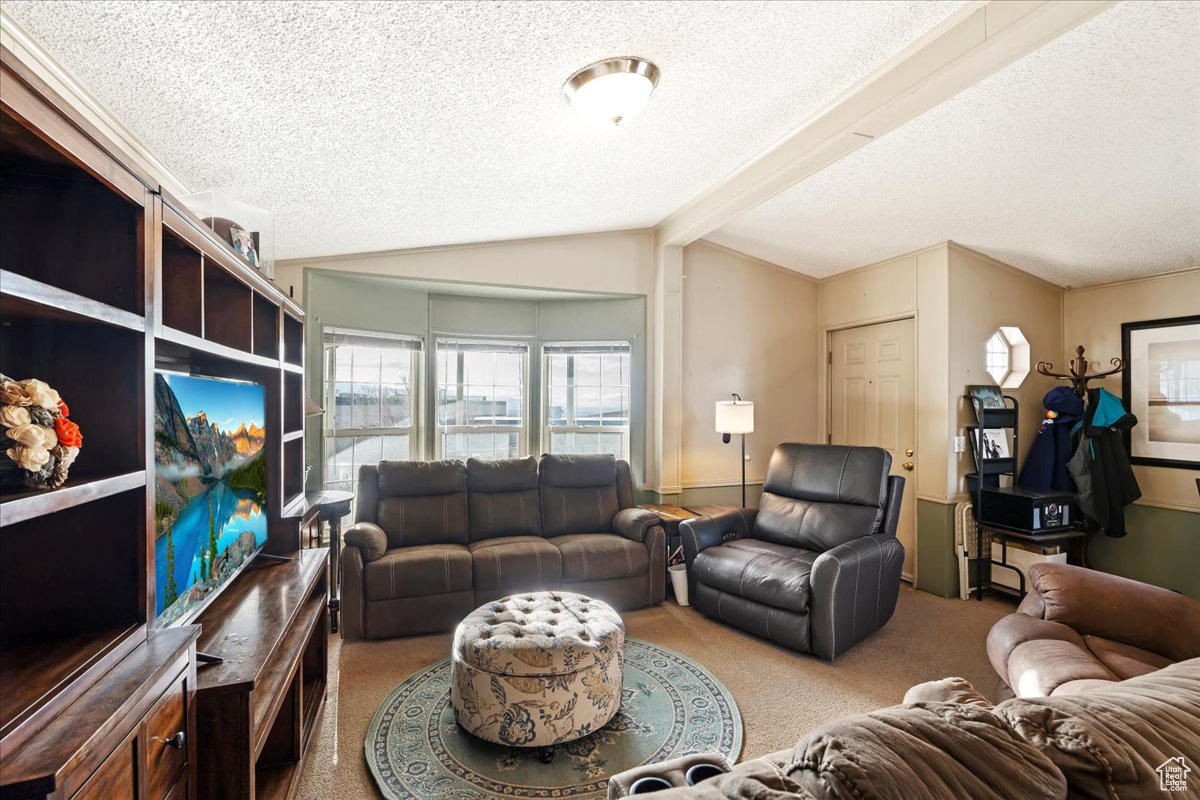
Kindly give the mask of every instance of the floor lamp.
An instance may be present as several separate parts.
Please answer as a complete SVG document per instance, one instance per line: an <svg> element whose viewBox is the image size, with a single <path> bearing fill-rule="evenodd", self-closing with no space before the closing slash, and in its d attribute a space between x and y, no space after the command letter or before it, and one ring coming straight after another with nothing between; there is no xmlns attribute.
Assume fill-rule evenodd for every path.
<svg viewBox="0 0 1200 800"><path fill-rule="evenodd" d="M731 434L741 434L741 466L742 508L746 507L746 470L745 435L754 431L754 402L742 400L738 394L734 393L732 401L717 401L715 408L715 431L723 434L722 441L727 444L731 441Z"/></svg>

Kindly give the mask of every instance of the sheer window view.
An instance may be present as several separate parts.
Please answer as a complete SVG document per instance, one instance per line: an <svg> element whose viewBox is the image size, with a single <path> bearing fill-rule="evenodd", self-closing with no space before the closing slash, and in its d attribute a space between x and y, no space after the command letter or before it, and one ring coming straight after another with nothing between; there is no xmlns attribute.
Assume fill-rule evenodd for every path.
<svg viewBox="0 0 1200 800"><path fill-rule="evenodd" d="M324 488L353 491L358 469L361 465L373 465L382 460L402 460L415 456L415 423L413 403L421 341L415 338L329 328L324 331L325 370L324 401Z"/></svg>
<svg viewBox="0 0 1200 800"><path fill-rule="evenodd" d="M436 414L439 457L444 459L491 458L514 458L525 453L525 404L528 345L521 342L439 340L437 344L437 377Z"/></svg>
<svg viewBox="0 0 1200 800"><path fill-rule="evenodd" d="M546 449L553 453L610 453L619 458L628 458L630 411L630 344L626 342L612 343L556 344L544 346L546 385Z"/></svg>

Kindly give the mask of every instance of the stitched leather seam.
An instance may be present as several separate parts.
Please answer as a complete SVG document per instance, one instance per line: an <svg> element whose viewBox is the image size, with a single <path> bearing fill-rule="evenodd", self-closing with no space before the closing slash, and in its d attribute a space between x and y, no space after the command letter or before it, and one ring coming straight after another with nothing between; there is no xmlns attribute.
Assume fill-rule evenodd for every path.
<svg viewBox="0 0 1200 800"><path fill-rule="evenodd" d="M842 484L844 477L850 454L853 451L849 449L846 452L842 467L839 475L837 491L837 502L842 503Z"/></svg>

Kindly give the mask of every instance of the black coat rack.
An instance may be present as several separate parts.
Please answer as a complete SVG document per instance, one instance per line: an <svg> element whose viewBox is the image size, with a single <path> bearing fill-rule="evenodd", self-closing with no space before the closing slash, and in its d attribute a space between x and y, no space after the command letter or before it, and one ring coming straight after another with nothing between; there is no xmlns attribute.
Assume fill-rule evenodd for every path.
<svg viewBox="0 0 1200 800"><path fill-rule="evenodd" d="M1070 374L1065 374L1053 372L1053 364L1045 361L1036 362L1037 373L1050 377L1071 382L1073 391L1082 399L1086 397L1089 381L1099 379L1121 372L1126 369L1127 365L1123 359L1115 357L1110 360L1110 364L1115 368L1094 374L1087 375L1088 361L1084 354L1085 348L1081 345L1076 347L1076 356L1070 363Z"/></svg>

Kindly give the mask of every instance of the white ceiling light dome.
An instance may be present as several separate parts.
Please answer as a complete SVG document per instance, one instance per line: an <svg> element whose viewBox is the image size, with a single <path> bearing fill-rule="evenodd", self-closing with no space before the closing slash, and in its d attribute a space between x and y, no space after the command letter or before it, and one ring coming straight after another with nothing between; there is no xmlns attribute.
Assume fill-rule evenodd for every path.
<svg viewBox="0 0 1200 800"><path fill-rule="evenodd" d="M575 72L563 86L563 94L576 110L587 117L619 125L623 121L633 117L644 108L660 77L658 66L641 57L620 57L608 59L591 64Z"/></svg>

